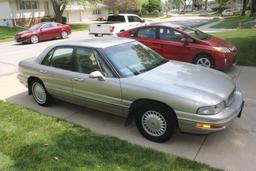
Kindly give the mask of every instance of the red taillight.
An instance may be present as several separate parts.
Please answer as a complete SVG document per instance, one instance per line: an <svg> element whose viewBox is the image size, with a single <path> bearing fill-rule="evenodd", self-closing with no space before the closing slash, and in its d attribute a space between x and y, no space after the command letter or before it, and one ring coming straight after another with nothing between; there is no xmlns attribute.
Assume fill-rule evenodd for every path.
<svg viewBox="0 0 256 171"><path fill-rule="evenodd" d="M113 32L115 28L115 26L111 26L110 28L110 32Z"/></svg>

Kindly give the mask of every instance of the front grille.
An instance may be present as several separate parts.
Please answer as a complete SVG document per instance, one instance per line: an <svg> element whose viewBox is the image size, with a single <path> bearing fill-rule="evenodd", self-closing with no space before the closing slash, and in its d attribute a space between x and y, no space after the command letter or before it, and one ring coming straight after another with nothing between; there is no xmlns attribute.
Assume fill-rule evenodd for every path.
<svg viewBox="0 0 256 171"><path fill-rule="evenodd" d="M234 89L229 96L225 103L226 103L226 106L231 106L234 100L235 96L235 89Z"/></svg>

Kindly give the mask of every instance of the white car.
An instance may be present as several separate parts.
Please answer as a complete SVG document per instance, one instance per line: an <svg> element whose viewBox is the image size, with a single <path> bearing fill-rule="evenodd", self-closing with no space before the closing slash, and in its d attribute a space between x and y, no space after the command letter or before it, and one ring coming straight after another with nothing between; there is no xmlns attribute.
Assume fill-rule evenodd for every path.
<svg viewBox="0 0 256 171"><path fill-rule="evenodd" d="M137 27L149 24L149 23L145 21L145 20L134 14L119 14L117 15L109 15L106 23L102 23L90 24L89 27L90 33L88 34L91 34L97 37L99 36L108 35L114 35L120 32L131 29Z"/></svg>
<svg viewBox="0 0 256 171"><path fill-rule="evenodd" d="M222 16L232 16L233 15L233 11L230 9L225 9L224 11L223 9Z"/></svg>

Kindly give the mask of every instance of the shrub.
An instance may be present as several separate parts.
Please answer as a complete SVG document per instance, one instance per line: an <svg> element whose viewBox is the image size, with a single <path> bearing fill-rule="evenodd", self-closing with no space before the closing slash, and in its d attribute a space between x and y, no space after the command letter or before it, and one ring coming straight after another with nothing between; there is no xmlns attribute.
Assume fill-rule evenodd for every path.
<svg viewBox="0 0 256 171"><path fill-rule="evenodd" d="M42 18L41 21L41 22L45 22L54 21L54 18L53 18L49 16L46 16Z"/></svg>
<svg viewBox="0 0 256 171"><path fill-rule="evenodd" d="M151 16L158 17L160 16L160 12L158 10L154 10L151 14L153 15Z"/></svg>

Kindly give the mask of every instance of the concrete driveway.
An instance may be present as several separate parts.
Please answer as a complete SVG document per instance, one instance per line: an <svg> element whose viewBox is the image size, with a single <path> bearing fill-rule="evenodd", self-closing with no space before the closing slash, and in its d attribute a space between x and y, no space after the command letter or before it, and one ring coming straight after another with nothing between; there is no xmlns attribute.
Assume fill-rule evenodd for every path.
<svg viewBox="0 0 256 171"><path fill-rule="evenodd" d="M238 88L240 87L245 97L245 106L242 118L236 120L230 127L223 131L205 136L199 135L184 134L178 132L170 141L161 144L151 142L143 138L139 133L134 124L127 127L124 126L124 119L107 114L82 107L70 104L60 101L56 101L52 107L42 107L38 105L33 101L32 97L27 95L26 89L20 84L16 78L17 65L18 61L26 58L35 56L47 46L57 41L49 41L33 45L17 45L10 43L0 45L0 71L2 76L0 78L0 99L5 100L22 105L42 113L48 115L64 119L70 122L73 122L98 133L114 136L128 141L133 143L152 148L168 153L177 155L208 164L214 167L221 168L228 170L256 170L256 165L252 162L256 162L256 117L255 113L256 109L256 68L252 67L238 67L228 72L236 80ZM85 32L75 34L72 40L85 39L87 35ZM67 41L65 40L56 40L59 41Z"/></svg>

